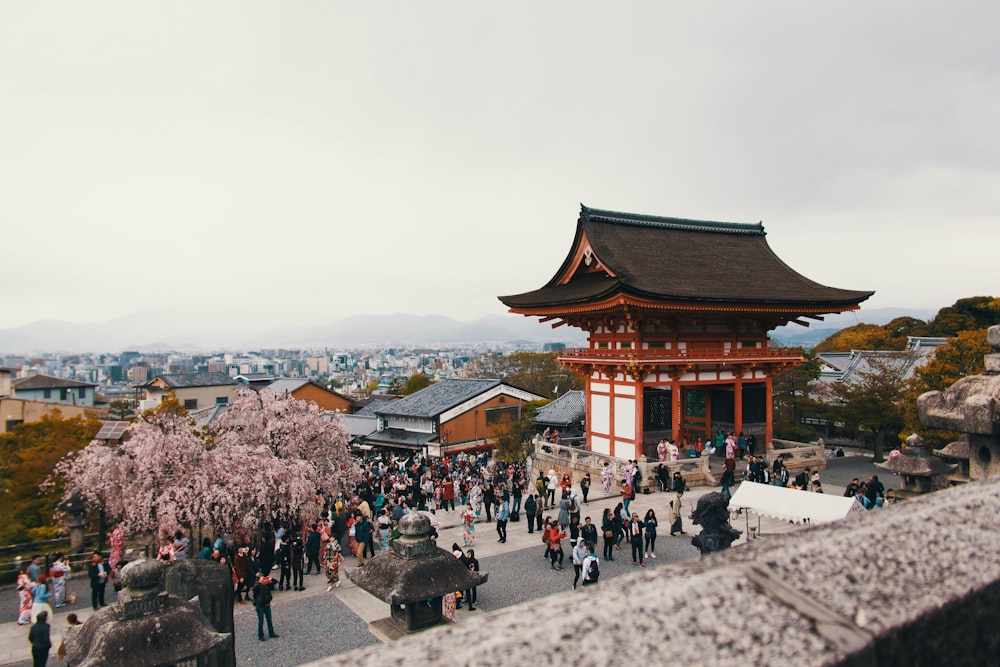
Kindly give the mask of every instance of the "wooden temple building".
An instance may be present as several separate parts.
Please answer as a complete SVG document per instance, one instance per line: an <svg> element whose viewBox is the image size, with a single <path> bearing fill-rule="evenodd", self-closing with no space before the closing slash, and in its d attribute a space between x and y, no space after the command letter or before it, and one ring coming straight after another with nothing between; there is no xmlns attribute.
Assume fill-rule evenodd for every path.
<svg viewBox="0 0 1000 667"><path fill-rule="evenodd" d="M588 348L562 350L559 363L586 376L587 449L622 459L654 458L656 443L663 437L679 439L709 438L719 431L755 435L762 445L772 441L772 380L775 375L803 361L801 350L769 346L768 331L792 321L808 327L808 320L823 320L823 315L854 310L874 292L832 288L811 281L787 266L769 247L762 224L711 222L606 211L581 206L575 237L566 258L550 281L535 291L499 298L513 313L539 317L556 327L569 324L588 333Z"/></svg>

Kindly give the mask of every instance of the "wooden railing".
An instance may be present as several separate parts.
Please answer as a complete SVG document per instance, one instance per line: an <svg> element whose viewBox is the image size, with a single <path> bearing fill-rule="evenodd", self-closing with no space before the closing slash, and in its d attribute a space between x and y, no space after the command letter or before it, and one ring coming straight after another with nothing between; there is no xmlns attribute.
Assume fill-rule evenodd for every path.
<svg viewBox="0 0 1000 667"><path fill-rule="evenodd" d="M653 349L609 349L587 348L565 348L560 353L559 360L567 362L619 363L623 361L640 364L662 364L700 362L730 363L772 361L783 362L799 360L804 356L800 348L766 348L714 347L710 348L690 347L688 348Z"/></svg>

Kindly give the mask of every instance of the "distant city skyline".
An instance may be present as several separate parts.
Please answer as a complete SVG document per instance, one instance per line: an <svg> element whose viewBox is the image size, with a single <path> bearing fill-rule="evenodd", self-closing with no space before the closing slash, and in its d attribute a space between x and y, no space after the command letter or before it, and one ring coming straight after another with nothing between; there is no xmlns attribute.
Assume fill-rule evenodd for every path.
<svg viewBox="0 0 1000 667"><path fill-rule="evenodd" d="M994 254L1000 195L1000 138L994 126L1000 106L1000 54L995 37L1000 5L962 0L953 4L767 1L744 5L640 1L623 6L589 1L485 5L426 2L406 4L139 3L111 0L97 3L8 4L0 12L0 216L4 277L0 284L0 331L44 320L99 324L151 310L170 309L196 326L217 320L252 331L325 324L352 315L404 313L445 315L464 322L507 312L496 297L535 289L551 279L571 246L579 205L655 215L751 223L762 221L773 251L802 275L828 286L877 292L863 308L939 309L963 297L1000 293Z"/></svg>

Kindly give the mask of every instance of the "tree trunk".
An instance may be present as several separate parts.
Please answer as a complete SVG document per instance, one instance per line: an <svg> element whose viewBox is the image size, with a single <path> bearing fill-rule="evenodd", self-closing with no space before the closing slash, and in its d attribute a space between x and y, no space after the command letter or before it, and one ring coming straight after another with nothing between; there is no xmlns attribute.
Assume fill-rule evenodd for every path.
<svg viewBox="0 0 1000 667"><path fill-rule="evenodd" d="M886 430L883 426L875 430L874 453L874 462L879 463L885 460L883 455L884 447L884 439Z"/></svg>

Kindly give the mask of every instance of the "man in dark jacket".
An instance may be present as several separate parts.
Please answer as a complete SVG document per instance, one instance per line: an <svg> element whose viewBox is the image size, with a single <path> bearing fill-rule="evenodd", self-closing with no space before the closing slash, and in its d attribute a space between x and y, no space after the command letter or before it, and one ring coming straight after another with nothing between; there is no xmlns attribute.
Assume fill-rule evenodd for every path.
<svg viewBox="0 0 1000 667"><path fill-rule="evenodd" d="M527 498L524 502L524 510L529 534L534 533L535 518L537 507L535 497L533 494L529 494Z"/></svg>
<svg viewBox="0 0 1000 667"><path fill-rule="evenodd" d="M315 574L321 574L319 559L319 555L321 543L321 536L318 530L318 524L311 524L311 529L305 541L305 551L307 562L305 573L307 575L312 574L313 565L315 564Z"/></svg>
<svg viewBox="0 0 1000 667"><path fill-rule="evenodd" d="M263 631L263 626L265 619L267 623L268 635L271 639L279 637L274 630L271 610L272 592L274 583L269 576L265 576L261 573L257 571L256 580L252 590L255 610L258 618L258 637L259 641L266 641Z"/></svg>
<svg viewBox="0 0 1000 667"><path fill-rule="evenodd" d="M48 612L43 610L38 613L37 618L37 622L30 628L28 639L32 648L33 667L45 667L51 646L50 633L50 628L48 624Z"/></svg>

